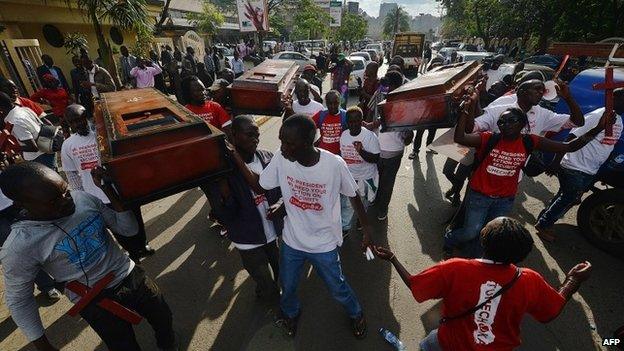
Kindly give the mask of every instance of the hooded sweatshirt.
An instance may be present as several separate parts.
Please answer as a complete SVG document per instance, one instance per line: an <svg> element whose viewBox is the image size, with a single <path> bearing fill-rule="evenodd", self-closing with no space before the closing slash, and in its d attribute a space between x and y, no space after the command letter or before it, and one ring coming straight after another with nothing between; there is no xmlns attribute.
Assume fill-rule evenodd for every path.
<svg viewBox="0 0 624 351"><path fill-rule="evenodd" d="M16 324L20 327L30 341L36 340L44 334L44 330L33 294L34 280L40 269L51 275L56 281L65 282L76 280L91 287L109 272L115 273L115 278L106 288L110 288L119 284L134 268L134 264L113 239L106 228L125 236L135 235L138 231L136 219L130 211L119 213L109 208L97 198L83 191L72 191L71 195L75 204L75 210L72 215L52 221L21 220L13 224L11 232L0 252L0 258L3 268L6 303Z"/></svg>

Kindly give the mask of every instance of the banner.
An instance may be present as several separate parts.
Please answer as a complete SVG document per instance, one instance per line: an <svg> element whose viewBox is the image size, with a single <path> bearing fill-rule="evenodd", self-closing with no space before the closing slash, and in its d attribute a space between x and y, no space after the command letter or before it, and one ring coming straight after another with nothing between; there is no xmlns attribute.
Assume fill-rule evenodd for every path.
<svg viewBox="0 0 624 351"><path fill-rule="evenodd" d="M269 31L268 10L267 0L237 0L237 4L240 32Z"/></svg>
<svg viewBox="0 0 624 351"><path fill-rule="evenodd" d="M341 25L342 9L342 2L340 1L331 1L330 4L329 13L331 18L330 27L340 27Z"/></svg>

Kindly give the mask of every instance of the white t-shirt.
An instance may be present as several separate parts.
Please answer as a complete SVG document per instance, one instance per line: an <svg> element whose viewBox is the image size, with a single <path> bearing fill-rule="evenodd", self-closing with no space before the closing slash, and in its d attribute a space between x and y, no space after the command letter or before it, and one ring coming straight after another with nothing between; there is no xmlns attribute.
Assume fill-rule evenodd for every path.
<svg viewBox="0 0 624 351"><path fill-rule="evenodd" d="M269 202L264 194L257 195L250 189L255 205L256 204L258 211L262 220L263 227L267 243L273 242L277 237L273 222L267 219L267 213L269 209ZM251 163L247 163L248 168L253 172L257 174L262 173L263 169L261 162L255 154ZM234 246L239 250L250 250L261 246L264 244L241 244L233 242Z"/></svg>
<svg viewBox="0 0 624 351"><path fill-rule="evenodd" d="M508 95L504 95L491 102L487 107L487 108L497 106L513 104L517 102L517 97L516 93Z"/></svg>
<svg viewBox="0 0 624 351"><path fill-rule="evenodd" d="M341 156L345 161L351 173L356 181L372 179L377 172L377 164L366 162L356 150L353 144L356 141L361 142L364 150L370 153L376 154L380 153L379 141L376 135L371 131L363 127L357 136L352 136L349 130L345 130L340 137L340 144Z"/></svg>
<svg viewBox="0 0 624 351"><path fill-rule="evenodd" d="M0 210L3 210L7 208L13 204L13 201L7 197L0 191Z"/></svg>
<svg viewBox="0 0 624 351"><path fill-rule="evenodd" d="M61 160L64 171L69 172L74 171L80 174L83 190L88 193L98 198L106 204L111 202L101 189L94 184L90 171L101 164L99 152L95 132L91 131L86 137L75 133L65 140L61 149Z"/></svg>
<svg viewBox="0 0 624 351"><path fill-rule="evenodd" d="M94 84L95 83L94 76L97 69L97 65L93 65L93 67L92 69L88 71L89 78L89 82ZM94 97L99 97L99 94L95 85L90 86L91 92Z"/></svg>
<svg viewBox="0 0 624 351"><path fill-rule="evenodd" d="M559 114L535 104L527 113L530 128L527 132L538 135L542 135L549 131L557 132L563 129L572 128L576 126L570 121L570 115L566 114ZM475 119L474 132L487 131L491 131L496 133L500 132L497 122L501 114L509 108L519 108L517 102L512 104L492 106L489 106L484 109L483 114Z"/></svg>
<svg viewBox="0 0 624 351"><path fill-rule="evenodd" d="M499 81L503 78L505 74L504 70L499 67L499 69L495 70L488 69L485 73L488 77L488 79L486 83L486 89L489 89L495 82Z"/></svg>
<svg viewBox="0 0 624 351"><path fill-rule="evenodd" d="M282 239L289 246L295 249L311 253L322 253L331 251L342 244L343 240L342 235L340 194L351 197L356 195L357 185L342 158L325 150L319 149L320 153L319 161L315 165L308 167L303 166L297 162L292 162L283 157L280 151L276 152L270 163L260 175L259 183L265 190L280 187L284 201L287 214L284 224Z"/></svg>
<svg viewBox="0 0 624 351"><path fill-rule="evenodd" d="M299 104L298 100L293 101L292 105L293 111L297 114L303 114L310 117L314 116L315 114L324 109L324 106L320 103L311 99L309 103L307 105L303 105Z"/></svg>
<svg viewBox="0 0 624 351"><path fill-rule="evenodd" d="M404 138L404 132L380 132L378 135L379 144L381 150L390 152L394 152L403 151L405 147Z"/></svg>
<svg viewBox="0 0 624 351"><path fill-rule="evenodd" d="M613 137L606 137L603 130L597 136L581 149L575 152L566 153L561 162L561 166L568 169L580 171L592 175L596 174L601 166L606 161L613 150L621 135L623 127L622 116L618 116L613 126ZM600 108L589 113L585 117L585 125L571 130L570 133L577 137L581 136L596 126L605 110L605 108Z"/></svg>
<svg viewBox="0 0 624 351"><path fill-rule="evenodd" d="M31 109L23 107L16 106L8 113L4 121L13 125L11 133L17 140L24 141L32 139L36 142L41 128L41 121ZM44 153L39 151L35 152L28 152L24 151L23 156L24 160L29 161L36 159L36 158Z"/></svg>

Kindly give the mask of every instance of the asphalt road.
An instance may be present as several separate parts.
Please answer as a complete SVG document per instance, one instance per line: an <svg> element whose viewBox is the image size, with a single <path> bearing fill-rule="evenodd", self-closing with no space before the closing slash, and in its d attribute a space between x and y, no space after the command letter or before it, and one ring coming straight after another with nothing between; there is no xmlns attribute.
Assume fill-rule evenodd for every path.
<svg viewBox="0 0 624 351"><path fill-rule="evenodd" d="M179 335L181 350L324 350L391 350L376 331L382 326L398 334L409 350L418 350L418 343L438 322L440 305L436 300L418 305L390 264L377 259L368 262L358 249L359 237L356 232L349 236L341 250L344 273L360 300L368 320L369 334L365 340L356 340L351 333L347 316L340 305L331 298L318 276L308 266L299 288L302 310L298 334L294 339L287 338L273 323L273 311L256 300L254 293L254 283L242 268L238 254L229 241L220 237L207 218L208 206L202 193L195 189L143 206L149 239L157 254L143 261L143 266L161 288L173 311L175 328ZM543 325L527 317L522 327L523 350L600 350L602 337L607 337L624 322L623 294L624 262L599 251L584 240L575 225L576 207L556 226L558 241L544 245L535 235L536 247L523 265L539 271L552 285L558 285L572 265L588 259L594 266L593 274L554 322ZM374 242L391 247L410 272L417 273L441 260L442 229L453 210L442 194L451 186L442 174L443 156L426 154L423 146L417 160L411 161L405 156L397 180L387 225L374 221ZM62 350L85 351L107 349L84 321L63 314L71 307L66 298L48 307L40 297L40 310L49 339ZM512 215L530 225L558 187L556 179L542 176L522 182ZM3 303L0 307L0 351L33 350L10 317ZM273 151L279 147L278 132L281 121L273 117L261 126L261 147ZM138 340L145 350L156 350L151 328L146 322L136 328ZM4 283L0 283L1 296Z"/></svg>

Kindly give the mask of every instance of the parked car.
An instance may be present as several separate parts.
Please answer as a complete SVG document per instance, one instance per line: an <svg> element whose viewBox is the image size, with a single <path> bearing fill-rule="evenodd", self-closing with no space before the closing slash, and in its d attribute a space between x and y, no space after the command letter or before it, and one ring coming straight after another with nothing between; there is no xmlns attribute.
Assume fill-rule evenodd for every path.
<svg viewBox="0 0 624 351"><path fill-rule="evenodd" d="M472 52L476 52L478 51L477 46L473 44L462 43L457 47L458 51L465 51Z"/></svg>
<svg viewBox="0 0 624 351"><path fill-rule="evenodd" d="M357 51L359 52L354 52L350 54L351 57L355 56L364 58L367 64L372 61L372 57L371 57L370 53L363 51Z"/></svg>
<svg viewBox="0 0 624 351"><path fill-rule="evenodd" d="M480 61L486 58L495 56L495 53L489 52L483 52L463 51L457 51L457 56L458 62L476 61Z"/></svg>
<svg viewBox="0 0 624 351"><path fill-rule="evenodd" d="M365 59L360 56L349 56L348 59L352 62L353 66L351 74L350 74L348 86L350 90L356 89L362 86L364 81L364 76L365 68L367 63Z"/></svg>
<svg viewBox="0 0 624 351"><path fill-rule="evenodd" d="M546 66L551 68L555 70L558 68L561 62L560 58L556 56L550 55L536 55L538 56L533 56L526 58L521 62L523 62L531 64L536 64Z"/></svg>
<svg viewBox="0 0 624 351"><path fill-rule="evenodd" d="M371 59L371 60L381 64L382 56L374 49L365 49L362 51L370 53Z"/></svg>
<svg viewBox="0 0 624 351"><path fill-rule="evenodd" d="M302 54L297 52L291 51L284 51L278 53L274 55L273 59L282 60L291 60L296 62L300 66L300 70L302 70L304 66L309 65L314 65L316 64L315 60L310 59Z"/></svg>
<svg viewBox="0 0 624 351"><path fill-rule="evenodd" d="M378 57L381 59L378 61L380 65L383 64L383 59L385 56L384 49L383 51L383 46L381 43L377 43L375 44L370 44L366 45L365 51L368 50L373 49L377 51Z"/></svg>

